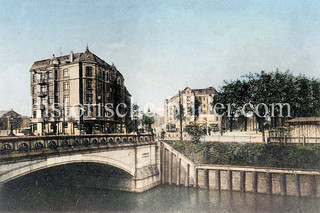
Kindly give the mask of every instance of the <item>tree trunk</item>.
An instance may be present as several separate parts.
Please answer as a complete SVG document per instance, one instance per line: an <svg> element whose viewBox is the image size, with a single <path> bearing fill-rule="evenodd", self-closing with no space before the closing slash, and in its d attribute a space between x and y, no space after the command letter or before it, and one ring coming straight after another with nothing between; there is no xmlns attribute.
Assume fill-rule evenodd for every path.
<svg viewBox="0 0 320 213"><path fill-rule="evenodd" d="M233 119L231 119L233 118L229 119L229 123L230 131L231 133L233 129Z"/></svg>
<svg viewBox="0 0 320 213"><path fill-rule="evenodd" d="M248 119L246 116L244 119L245 124L244 129L244 131L247 131Z"/></svg>
<svg viewBox="0 0 320 213"><path fill-rule="evenodd" d="M182 131L182 118L180 115L180 140L182 141L183 140Z"/></svg>

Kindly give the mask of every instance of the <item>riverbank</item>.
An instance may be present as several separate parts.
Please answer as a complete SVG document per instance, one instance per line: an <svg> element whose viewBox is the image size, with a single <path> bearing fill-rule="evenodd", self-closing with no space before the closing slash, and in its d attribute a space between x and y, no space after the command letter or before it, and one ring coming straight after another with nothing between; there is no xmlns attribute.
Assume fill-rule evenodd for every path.
<svg viewBox="0 0 320 213"><path fill-rule="evenodd" d="M201 164L231 165L238 166L274 167L283 168L315 169L320 169L320 146L316 145L312 145L304 146L296 144L294 145L270 144L233 143L213 142L204 142L197 144L195 144L189 141L164 141L177 150L182 153L196 163Z"/></svg>

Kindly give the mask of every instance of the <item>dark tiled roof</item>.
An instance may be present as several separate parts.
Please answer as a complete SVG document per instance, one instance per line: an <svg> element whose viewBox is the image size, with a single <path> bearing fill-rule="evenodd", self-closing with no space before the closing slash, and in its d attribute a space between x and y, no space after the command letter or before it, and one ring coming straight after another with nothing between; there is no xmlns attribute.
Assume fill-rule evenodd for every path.
<svg viewBox="0 0 320 213"><path fill-rule="evenodd" d="M88 62L92 62L97 63L107 68L108 68L112 69L113 67L87 49L84 53L73 53L73 62L84 62L84 61ZM41 68L45 68L51 66L56 59L59 63L61 65L68 64L66 63L70 61L70 54L62 56L56 57L55 57L48 59L41 60L37 61L34 62L31 69Z"/></svg>

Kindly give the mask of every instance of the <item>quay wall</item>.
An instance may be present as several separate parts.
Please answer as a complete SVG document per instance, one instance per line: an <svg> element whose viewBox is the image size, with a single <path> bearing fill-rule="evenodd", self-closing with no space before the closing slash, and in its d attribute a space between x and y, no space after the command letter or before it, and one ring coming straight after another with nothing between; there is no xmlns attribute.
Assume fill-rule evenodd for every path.
<svg viewBox="0 0 320 213"><path fill-rule="evenodd" d="M234 191L269 194L311 197L315 197L320 198L320 170L306 170L258 167L236 166L215 165L205 164L196 164L190 160L185 156L164 142L160 142L161 174L161 184L173 184L205 189L223 190Z"/></svg>

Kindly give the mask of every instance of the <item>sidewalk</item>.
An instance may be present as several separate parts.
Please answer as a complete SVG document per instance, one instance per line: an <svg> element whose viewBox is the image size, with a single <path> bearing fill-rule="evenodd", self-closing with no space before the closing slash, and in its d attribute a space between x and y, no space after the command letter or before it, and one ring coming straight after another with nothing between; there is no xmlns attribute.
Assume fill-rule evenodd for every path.
<svg viewBox="0 0 320 213"><path fill-rule="evenodd" d="M256 133L256 131L252 131L242 132L238 130L236 130L232 132L226 132L221 136L220 132L213 133L210 135L205 136L205 138L200 141L213 142L231 142L258 143L262 143L262 133L260 132Z"/></svg>

